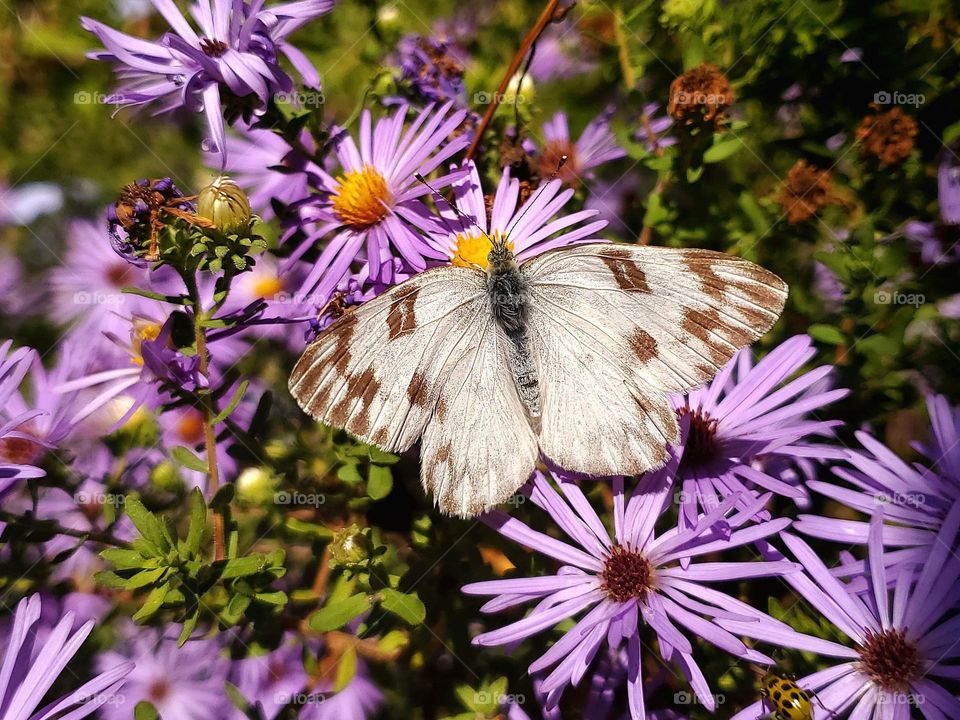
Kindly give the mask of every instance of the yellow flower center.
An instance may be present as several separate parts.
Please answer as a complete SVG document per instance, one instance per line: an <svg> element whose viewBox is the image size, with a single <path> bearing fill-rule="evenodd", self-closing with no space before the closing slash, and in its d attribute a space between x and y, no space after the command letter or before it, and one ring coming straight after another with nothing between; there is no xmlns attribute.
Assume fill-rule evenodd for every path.
<svg viewBox="0 0 960 720"><path fill-rule="evenodd" d="M498 230L492 236L474 233L460 233L456 235L457 246L451 261L453 265L464 267L480 267L484 269L488 269L488 256L493 246L492 240L499 240L502 236ZM507 248L512 251L514 247L512 242L506 241Z"/></svg>
<svg viewBox="0 0 960 720"><path fill-rule="evenodd" d="M365 166L362 170L348 173L337 178L340 186L333 198L333 210L344 223L356 229L366 229L380 222L388 213L393 199L384 177L373 167Z"/></svg>
<svg viewBox="0 0 960 720"><path fill-rule="evenodd" d="M162 326L161 324L138 319L134 319L131 334L133 353L132 362L136 365L143 366L144 362L142 357L141 346L144 341L155 341L161 332Z"/></svg>
<svg viewBox="0 0 960 720"><path fill-rule="evenodd" d="M194 445L199 443L203 438L203 433L204 429L202 417L200 413L194 410L185 411L177 424L177 433L184 443L188 445Z"/></svg>
<svg viewBox="0 0 960 720"><path fill-rule="evenodd" d="M271 299L277 296L284 288L283 281L276 277L263 277L254 282L253 289L253 293L255 297L263 299Z"/></svg>

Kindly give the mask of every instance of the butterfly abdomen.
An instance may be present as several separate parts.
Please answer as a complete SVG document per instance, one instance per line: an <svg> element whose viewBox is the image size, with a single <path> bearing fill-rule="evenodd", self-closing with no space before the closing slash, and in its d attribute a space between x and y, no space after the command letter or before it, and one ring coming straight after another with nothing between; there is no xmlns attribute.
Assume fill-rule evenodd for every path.
<svg viewBox="0 0 960 720"><path fill-rule="evenodd" d="M528 281L519 271L511 253L504 249L502 258L495 252L491 253L488 275L488 294L491 313L509 341L509 358L510 368L519 397L530 419L538 423L541 410L541 402L538 373L531 350L527 329L529 294Z"/></svg>

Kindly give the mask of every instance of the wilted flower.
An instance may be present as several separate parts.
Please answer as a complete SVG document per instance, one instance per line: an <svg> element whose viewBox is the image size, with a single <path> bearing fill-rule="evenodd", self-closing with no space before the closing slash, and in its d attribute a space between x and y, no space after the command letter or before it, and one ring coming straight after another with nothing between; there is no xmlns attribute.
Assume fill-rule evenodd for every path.
<svg viewBox="0 0 960 720"><path fill-rule="evenodd" d="M162 215L166 213L180 216L186 211L193 211L193 204L183 199L183 195L170 178L152 180L142 179L127 185L121 190L120 199L108 209L108 223L115 251L129 261L139 265L142 261L153 262L159 260L159 252L157 234L163 226Z"/></svg>
<svg viewBox="0 0 960 720"><path fill-rule="evenodd" d="M878 161L881 168L900 164L910 156L913 151L918 128L917 122L898 107L894 107L885 112L879 112L881 107L872 102L871 107L875 112L865 117L856 130L856 137L861 149L861 154L874 157Z"/></svg>
<svg viewBox="0 0 960 720"><path fill-rule="evenodd" d="M831 171L820 169L802 159L795 162L789 171L787 177L775 199L782 209L789 223L796 224L811 218L828 205L836 202L837 198L831 186Z"/></svg>
<svg viewBox="0 0 960 720"><path fill-rule="evenodd" d="M737 657L763 662L765 658L719 626L718 618L730 615L744 616L745 635L756 636L771 628L787 629L786 625L707 585L712 582L789 574L798 566L784 562L695 562L698 558L775 535L791 522L786 518L751 526L747 524L769 497L748 498L743 511L733 512L739 497L730 497L683 529L673 528L658 534L654 526L670 497L675 462L662 471L644 476L631 496L624 493L622 478L614 481L612 536L575 482L559 482L560 495L543 474L534 475L529 499L548 514L576 546L531 528L498 510L487 514L483 521L505 536L562 563L555 575L471 583L462 588L466 594L495 596L483 606L482 612L495 612L534 602L532 612L507 626L478 635L473 642L482 646L513 644L588 611L528 668L532 675L553 668L540 687L548 709L556 706L565 687L579 683L605 640L613 653L626 645L628 702L633 720L646 719L642 671L644 666L639 629L643 624L656 635L662 660L679 665L700 701L712 711L717 703L693 656L693 645L677 626Z"/></svg>
<svg viewBox="0 0 960 720"><path fill-rule="evenodd" d="M153 4L173 29L157 41L149 41L127 35L86 17L80 19L84 28L98 37L106 49L90 53L91 58L116 63L121 85L108 101L123 107L161 103L157 113L171 112L181 107L205 112L213 148L222 154L221 164L226 162L222 91L241 98L254 97L258 104L255 109L262 111L275 93L292 91L292 79L279 67L278 52L287 56L309 87L319 87L319 76L304 54L285 41L289 35L307 22L327 13L333 8L334 0L299 0L266 7L264 2L236 2L232 0L199 0L190 11L199 33L170 0L153 0Z"/></svg>
<svg viewBox="0 0 960 720"><path fill-rule="evenodd" d="M74 629L75 616L73 612L67 612L44 638L38 642L38 624L41 614L41 598L37 593L17 604L12 626L0 646L0 720L44 720L55 718L78 720L117 701L121 696L117 692L124 684L124 678L134 669L134 663L125 660L104 663L99 674L76 690L41 708L40 704L57 681L95 625L93 619Z"/></svg>
<svg viewBox="0 0 960 720"><path fill-rule="evenodd" d="M699 125L709 125L718 130L726 121L724 111L735 102L735 94L728 80L718 68L711 64L701 64L674 79L670 86L667 112L681 125L687 127Z"/></svg>

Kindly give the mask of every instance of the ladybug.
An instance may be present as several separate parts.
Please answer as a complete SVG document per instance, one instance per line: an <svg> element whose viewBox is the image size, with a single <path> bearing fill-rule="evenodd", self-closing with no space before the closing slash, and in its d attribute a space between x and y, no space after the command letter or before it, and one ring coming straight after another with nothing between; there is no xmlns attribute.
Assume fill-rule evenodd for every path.
<svg viewBox="0 0 960 720"><path fill-rule="evenodd" d="M810 694L799 686L792 677L768 671L761 679L761 694L766 702L773 706L773 716L775 720L813 720L813 711Z"/></svg>

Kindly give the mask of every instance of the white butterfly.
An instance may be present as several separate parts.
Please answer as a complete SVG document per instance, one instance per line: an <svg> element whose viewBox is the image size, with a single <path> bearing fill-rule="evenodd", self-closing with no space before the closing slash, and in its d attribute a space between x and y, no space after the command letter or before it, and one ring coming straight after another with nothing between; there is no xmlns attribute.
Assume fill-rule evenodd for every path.
<svg viewBox="0 0 960 720"><path fill-rule="evenodd" d="M304 410L321 423L344 429L360 439L390 452L404 452L422 437L422 482L444 512L470 517L508 499L531 475L541 453L563 469L593 475L636 474L663 466L668 457L666 446L678 440L678 423L666 394L686 391L705 383L742 347L758 339L778 320L788 289L779 277L748 261L712 251L593 243L556 249L517 265L508 247L495 238L487 269L447 266L426 270L339 318L309 346L291 374L290 389Z"/></svg>

